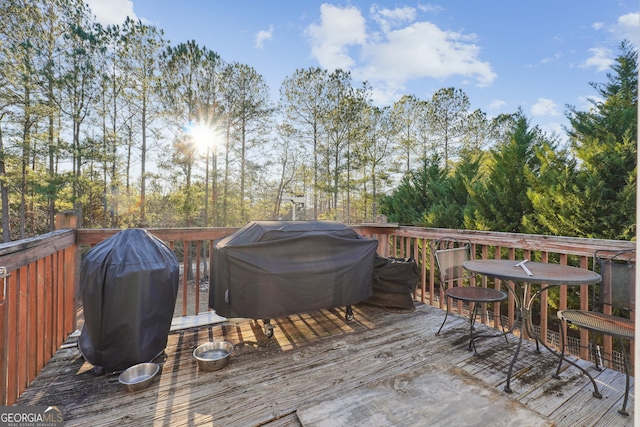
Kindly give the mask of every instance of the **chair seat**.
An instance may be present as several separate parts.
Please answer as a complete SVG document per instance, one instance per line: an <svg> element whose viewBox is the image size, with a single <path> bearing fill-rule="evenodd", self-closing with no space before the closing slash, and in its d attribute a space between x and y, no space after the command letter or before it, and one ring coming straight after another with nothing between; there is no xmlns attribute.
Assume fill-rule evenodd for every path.
<svg viewBox="0 0 640 427"><path fill-rule="evenodd" d="M596 332L600 332L605 334L628 339L633 339L635 334L635 328L634 321L626 318L597 312L580 310L562 310L557 313L558 318L578 327L587 329Z"/></svg>
<svg viewBox="0 0 640 427"><path fill-rule="evenodd" d="M482 303L497 302L506 299L508 293L491 288L478 287L472 286L459 286L457 287L452 287L446 290L445 293L448 297L458 300Z"/></svg>

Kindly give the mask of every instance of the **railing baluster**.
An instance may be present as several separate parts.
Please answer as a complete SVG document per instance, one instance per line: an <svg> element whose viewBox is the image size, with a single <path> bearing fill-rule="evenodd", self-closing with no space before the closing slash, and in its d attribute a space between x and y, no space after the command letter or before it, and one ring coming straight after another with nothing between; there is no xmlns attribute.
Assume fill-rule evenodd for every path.
<svg viewBox="0 0 640 427"><path fill-rule="evenodd" d="M547 292L542 292L540 296L540 307L541 311L540 318L540 331L539 335L543 338L544 342L547 342L548 330L548 321L549 316L548 311L548 296L549 296ZM543 251L540 255L540 262L548 262L548 253ZM533 259L530 253L526 256L530 257L527 259Z"/></svg>
<svg viewBox="0 0 640 427"><path fill-rule="evenodd" d="M183 239L183 275L182 279L183 289L182 314L184 316L186 316L188 312L188 285L189 263L189 241Z"/></svg>
<svg viewBox="0 0 640 427"><path fill-rule="evenodd" d="M201 240L196 240L196 261L195 284L195 314L199 314L200 300L200 278L201 256Z"/></svg>
<svg viewBox="0 0 640 427"><path fill-rule="evenodd" d="M4 344L7 351L7 403L15 401L19 395L21 391L18 386L18 348L17 344L19 335L18 333L19 329L18 314L19 307L18 292L18 288L21 274L21 270L17 270L9 277L9 284L7 294L7 298L9 302L8 311L8 319L7 326L8 330L7 339Z"/></svg>

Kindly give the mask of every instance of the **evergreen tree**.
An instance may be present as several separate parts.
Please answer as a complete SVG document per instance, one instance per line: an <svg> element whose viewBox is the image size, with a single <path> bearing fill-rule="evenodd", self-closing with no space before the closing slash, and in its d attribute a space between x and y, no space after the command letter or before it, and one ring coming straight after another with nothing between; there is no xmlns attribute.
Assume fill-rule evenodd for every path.
<svg viewBox="0 0 640 427"><path fill-rule="evenodd" d="M544 144L536 150L536 155L541 164L539 174L528 173L528 177L531 187L528 192L534 211L523 218L523 231L532 234L545 234L565 236L581 236L582 215L595 215L590 205L584 205L576 195L575 189L579 187L575 161L566 150L555 151L552 145Z"/></svg>
<svg viewBox="0 0 640 427"><path fill-rule="evenodd" d="M501 144L491 151L491 156L488 161L488 173L485 179L470 186L470 200L465 212L465 228L470 229L510 232L522 232L522 221L524 216L531 213L533 208L527 194L529 183L526 176L527 169L534 170L539 169L539 163L534 150L541 144L542 135L538 128L530 129L528 121L520 110L514 117L514 122L509 140Z"/></svg>
<svg viewBox="0 0 640 427"><path fill-rule="evenodd" d="M391 221L406 224L419 224L426 227L459 229L464 228L464 210L468 203L469 195L468 189L478 179L478 175L481 164L481 156L470 156L457 163L453 170L445 168L440 157L434 155L429 159L423 160L422 168L405 174L401 184L392 195L384 197L381 203L381 210Z"/></svg>
<svg viewBox="0 0 640 427"><path fill-rule="evenodd" d="M569 134L573 152L580 161L580 186L576 187L576 197L582 205L591 207L593 216L585 216L592 212L587 212L579 219L581 224L581 237L593 237L615 239L632 239L635 235L635 200L631 195L635 193L636 180L637 124L637 98L638 84L637 51L627 42L623 42L620 48L621 52L612 68L615 73L607 74L608 82L601 84L591 83L601 99L592 99L592 108L584 113L571 107L568 116L571 127Z"/></svg>
<svg viewBox="0 0 640 427"><path fill-rule="evenodd" d="M637 120L637 53L626 41L621 44L621 53L613 67L615 74L608 74L608 83L590 85L598 91L599 99L591 99L592 107L589 111L579 111L570 106L568 116L570 123L570 151L555 152L546 146L537 154L542 167L538 176L530 176L532 188L529 194L535 212L525 219L527 232L581 237L632 240L635 235L635 215Z"/></svg>
<svg viewBox="0 0 640 427"><path fill-rule="evenodd" d="M464 229L464 211L469 201L469 192L468 188L473 185L478 178L480 169L482 156L473 156L469 155L455 165L455 169L441 181L433 183L431 192L432 196L432 201L428 211L424 217L425 226L432 227L459 229ZM442 172L446 172L445 168Z"/></svg>
<svg viewBox="0 0 640 427"><path fill-rule="evenodd" d="M390 195L382 198L380 204L381 212L387 216L390 222L397 222L401 224L415 224L425 225L424 220L432 205L439 200L438 190L446 179L446 171L439 166L440 159L435 157L428 160L424 160L420 169L407 172L396 190Z"/></svg>

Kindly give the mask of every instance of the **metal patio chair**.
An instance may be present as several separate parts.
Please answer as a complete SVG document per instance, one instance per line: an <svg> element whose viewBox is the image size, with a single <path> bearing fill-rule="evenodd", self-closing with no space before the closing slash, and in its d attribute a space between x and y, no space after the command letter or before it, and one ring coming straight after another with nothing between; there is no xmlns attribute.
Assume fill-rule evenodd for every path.
<svg viewBox="0 0 640 427"><path fill-rule="evenodd" d="M447 319L453 301L459 301L466 302L469 306L469 314L470 330L468 350L473 350L475 355L477 355L475 340L482 337L493 337L503 335L507 341L506 333L498 334L475 334L475 321L480 309L488 303L499 303L508 297L507 293L496 289L470 285L473 275L463 268L463 263L471 258L471 243L467 240L461 240L450 237L445 237L432 242L431 247L437 263L440 279L440 283L443 288L446 299L446 315L436 334L438 336Z"/></svg>
<svg viewBox="0 0 640 427"><path fill-rule="evenodd" d="M635 308L635 250L617 252L605 251L596 251L594 255L594 270L600 273L602 280L599 285L593 286L592 306L590 310L561 310L556 314L560 320L565 323L560 329L562 346L561 351L562 357L559 362L555 377L558 378L565 353L566 339L563 334L567 324L593 332L589 335L593 339L595 333L619 339L626 378L625 392L622 407L617 411L621 414L629 416L626 408L629 394L630 382L630 366L629 357L625 349L625 341L633 341L635 334L634 316ZM592 340L589 345L597 369L602 370L600 363L602 356L597 345ZM602 397L595 384L591 379L594 384L594 396L598 398ZM604 355L604 360L612 360L608 355Z"/></svg>

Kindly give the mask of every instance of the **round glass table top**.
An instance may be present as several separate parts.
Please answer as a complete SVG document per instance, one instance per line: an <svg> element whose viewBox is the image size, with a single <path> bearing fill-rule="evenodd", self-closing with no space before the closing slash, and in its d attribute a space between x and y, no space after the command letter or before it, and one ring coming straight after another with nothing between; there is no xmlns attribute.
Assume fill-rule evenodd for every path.
<svg viewBox="0 0 640 427"><path fill-rule="evenodd" d="M594 284L600 282L601 276L597 273L587 269L552 263L533 262L518 260L504 260L484 259L482 260L473 260L464 262L464 268L474 273L505 280L554 285L559 285Z"/></svg>

